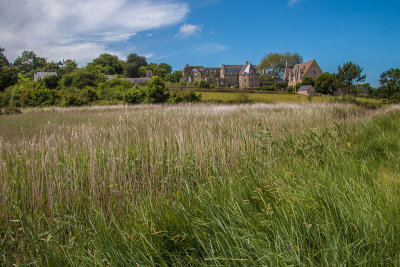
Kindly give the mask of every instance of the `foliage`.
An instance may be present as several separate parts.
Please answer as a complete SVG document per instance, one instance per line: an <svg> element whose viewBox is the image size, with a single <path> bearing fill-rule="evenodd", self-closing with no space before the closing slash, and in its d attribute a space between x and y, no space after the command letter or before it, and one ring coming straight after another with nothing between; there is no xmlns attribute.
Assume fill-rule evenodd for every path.
<svg viewBox="0 0 400 267"><path fill-rule="evenodd" d="M307 77L303 77L302 80L301 85L310 85L315 86L315 79L311 78L313 77L305 76Z"/></svg>
<svg viewBox="0 0 400 267"><path fill-rule="evenodd" d="M162 78L157 76L153 76L152 80L146 86L146 101L149 103L162 103L167 101L170 95Z"/></svg>
<svg viewBox="0 0 400 267"><path fill-rule="evenodd" d="M259 70L261 71L265 70L267 72L265 78L274 82L278 82L283 81L286 64L290 65L294 65L303 62L303 57L297 53L293 53L287 52L282 54L276 53L270 53L263 58L259 66Z"/></svg>
<svg viewBox="0 0 400 267"><path fill-rule="evenodd" d="M96 91L93 87L87 86L80 92L80 97L85 104L98 100L99 98Z"/></svg>
<svg viewBox="0 0 400 267"><path fill-rule="evenodd" d="M386 71L380 75L380 79L379 81L381 86L378 90L378 95L383 98L390 99L395 101L398 102L400 93L400 69L396 68L397 69L391 69L387 71Z"/></svg>
<svg viewBox="0 0 400 267"><path fill-rule="evenodd" d="M280 88L276 85L271 85L269 86L264 86L260 87L260 90L263 91L270 91L270 92L274 91L278 91Z"/></svg>
<svg viewBox="0 0 400 267"><path fill-rule="evenodd" d="M126 61L126 62L123 66L123 74L127 77L133 78L137 78L140 77L139 69L144 66L147 66L147 61L145 57L137 55L138 54L133 53L129 55L128 54Z"/></svg>
<svg viewBox="0 0 400 267"><path fill-rule="evenodd" d="M64 75L62 82L63 86L66 87L71 87L71 86L76 88L81 89L87 86L96 87L101 80L104 79L100 74L84 69L77 69L70 74Z"/></svg>
<svg viewBox="0 0 400 267"><path fill-rule="evenodd" d="M62 77L66 74L69 74L73 72L73 71L77 69L77 65L74 61L70 60L67 60L65 64L65 67L61 68L60 67L57 71L57 75L60 77Z"/></svg>
<svg viewBox="0 0 400 267"><path fill-rule="evenodd" d="M347 93L351 93L354 84L357 84L365 81L366 77L367 76L362 74L363 70L359 65L350 61L345 63L344 62L343 66L339 66L338 69L337 77L346 90L344 91Z"/></svg>
<svg viewBox="0 0 400 267"><path fill-rule="evenodd" d="M117 56L115 56L108 54L101 54L98 58L94 59L91 64L95 66L99 66L101 68L100 72L108 75L121 74L123 73L123 62L119 60Z"/></svg>
<svg viewBox="0 0 400 267"><path fill-rule="evenodd" d="M24 74L32 73L34 71L40 68L44 68L46 65L46 61L43 57L39 57L32 51L23 51L21 56L17 57L15 60L13 65L16 67Z"/></svg>
<svg viewBox="0 0 400 267"><path fill-rule="evenodd" d="M320 75L315 81L315 88L317 93L329 95L333 95L336 90L339 89L337 79L335 74L331 74L327 72L325 72Z"/></svg>
<svg viewBox="0 0 400 267"><path fill-rule="evenodd" d="M210 88L210 83L208 81L204 80L198 80L200 81L195 81L191 84L194 86L202 88Z"/></svg>
<svg viewBox="0 0 400 267"><path fill-rule="evenodd" d="M173 93L172 94L169 101L174 104L184 102L199 102L201 99L201 95L196 93L192 91L185 91L181 90Z"/></svg>
<svg viewBox="0 0 400 267"><path fill-rule="evenodd" d="M60 79L58 76L59 75L51 75L44 77L44 79L42 81L45 86L50 89L56 89L58 87L58 83Z"/></svg>
<svg viewBox="0 0 400 267"><path fill-rule="evenodd" d="M124 100L126 103L133 104L138 104L144 101L145 99L146 94L145 93L142 89L137 87L135 87L127 89L124 95Z"/></svg>
<svg viewBox="0 0 400 267"><path fill-rule="evenodd" d="M30 88L26 91L25 91L21 97L21 105L24 106L28 106L32 107L37 106L48 106L55 105L56 101L60 99L60 95L58 94L56 90L49 89L43 86L42 84L38 83L34 88Z"/></svg>
<svg viewBox="0 0 400 267"><path fill-rule="evenodd" d="M1 47L0 48L0 68L3 67L8 66L10 65L8 60L6 56L4 54L5 49Z"/></svg>
<svg viewBox="0 0 400 267"><path fill-rule="evenodd" d="M173 83L179 83L182 76L182 71L175 71L171 73L166 75L165 77L165 81Z"/></svg>
<svg viewBox="0 0 400 267"><path fill-rule="evenodd" d="M172 71L172 67L169 65L165 63L160 63L159 65L155 63L151 63L146 66L144 66L140 67L139 72L140 76L143 77L146 75L146 71L151 70L154 76L158 76L162 78L163 79L167 77L171 72Z"/></svg>
<svg viewBox="0 0 400 267"><path fill-rule="evenodd" d="M17 83L18 79L18 70L14 67L2 66L4 67L0 67L0 91L3 91L8 87Z"/></svg>

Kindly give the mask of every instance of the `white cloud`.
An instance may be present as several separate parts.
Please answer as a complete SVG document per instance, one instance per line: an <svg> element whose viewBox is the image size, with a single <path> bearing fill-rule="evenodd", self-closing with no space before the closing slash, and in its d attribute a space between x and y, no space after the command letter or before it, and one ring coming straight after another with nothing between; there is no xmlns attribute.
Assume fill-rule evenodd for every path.
<svg viewBox="0 0 400 267"><path fill-rule="evenodd" d="M295 4L300 1L298 0L289 0L288 5L290 6Z"/></svg>
<svg viewBox="0 0 400 267"><path fill-rule="evenodd" d="M181 22L185 18L189 11L187 4L178 2L178 0L64 0L3 0L2 7L0 11L0 45L5 48L7 56L12 59L20 55L23 50L32 50L37 54L52 60L59 60L65 58L76 59L80 64L85 63L101 54L106 52L119 55L108 48L110 44L127 41L138 32L176 24Z"/></svg>
<svg viewBox="0 0 400 267"><path fill-rule="evenodd" d="M198 25L186 24L186 23L180 27L179 33L174 36L180 38L185 38L190 36L198 34L200 31L201 33L202 28Z"/></svg>
<svg viewBox="0 0 400 267"><path fill-rule="evenodd" d="M228 49L228 47L217 43L207 43L209 44L204 44L196 48L197 52L201 53L202 54L211 54L221 52L227 49Z"/></svg>

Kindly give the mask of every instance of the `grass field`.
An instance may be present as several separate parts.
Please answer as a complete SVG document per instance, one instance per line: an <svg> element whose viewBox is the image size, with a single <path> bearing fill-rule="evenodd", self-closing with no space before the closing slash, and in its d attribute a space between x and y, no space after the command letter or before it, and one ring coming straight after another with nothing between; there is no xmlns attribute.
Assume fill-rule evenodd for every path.
<svg viewBox="0 0 400 267"><path fill-rule="evenodd" d="M400 259L400 107L396 106L372 111L351 104L317 103L287 104L224 105L203 104L189 105L148 105L103 107L30 109L19 115L0 116L0 265L67 266L244 266L378 266L399 266Z"/></svg>
<svg viewBox="0 0 400 267"><path fill-rule="evenodd" d="M203 101L216 102L234 102L243 100L244 97L247 97L249 101L255 102L268 103L275 103L279 102L290 103L303 103L310 102L319 103L330 102L335 101L336 97L322 96L313 96L310 101L307 95L291 94L265 93L249 93L243 94L228 92L201 92L202 98ZM356 100L362 103L380 104L381 100L370 98L357 97Z"/></svg>

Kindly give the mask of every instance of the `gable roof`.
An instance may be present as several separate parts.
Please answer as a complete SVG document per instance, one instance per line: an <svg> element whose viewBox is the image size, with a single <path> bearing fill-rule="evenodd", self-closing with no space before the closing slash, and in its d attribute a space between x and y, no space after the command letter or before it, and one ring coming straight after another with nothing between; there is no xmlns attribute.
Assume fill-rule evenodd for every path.
<svg viewBox="0 0 400 267"><path fill-rule="evenodd" d="M314 62L316 62L314 58L313 60L311 60L307 62L301 63L294 66L294 68L304 69L304 73L306 73L310 67Z"/></svg>
<svg viewBox="0 0 400 267"><path fill-rule="evenodd" d="M253 65L250 63L246 63L241 69L239 74L241 75L253 73L257 73L257 68Z"/></svg>
<svg viewBox="0 0 400 267"><path fill-rule="evenodd" d="M305 85L301 86L298 90L299 91L307 91L307 90L312 88L313 89L314 89L312 85Z"/></svg>
<svg viewBox="0 0 400 267"><path fill-rule="evenodd" d="M224 65L223 68L224 68L226 73L232 73L239 74L243 66L244 65Z"/></svg>

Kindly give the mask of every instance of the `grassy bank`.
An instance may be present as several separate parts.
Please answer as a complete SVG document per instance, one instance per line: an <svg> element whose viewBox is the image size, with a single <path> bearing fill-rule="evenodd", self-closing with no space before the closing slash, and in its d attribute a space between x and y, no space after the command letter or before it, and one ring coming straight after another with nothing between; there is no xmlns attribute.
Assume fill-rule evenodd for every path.
<svg viewBox="0 0 400 267"><path fill-rule="evenodd" d="M290 104L157 106L145 105L128 107L54 108L25 110L25 114L0 117L0 252L2 265L25 264L58 266L65 265L108 265L112 266L141 265L293 265L297 266L378 265L400 265L400 207L400 142L400 111L394 107L390 110L367 111L352 104L320 104Z"/></svg>

